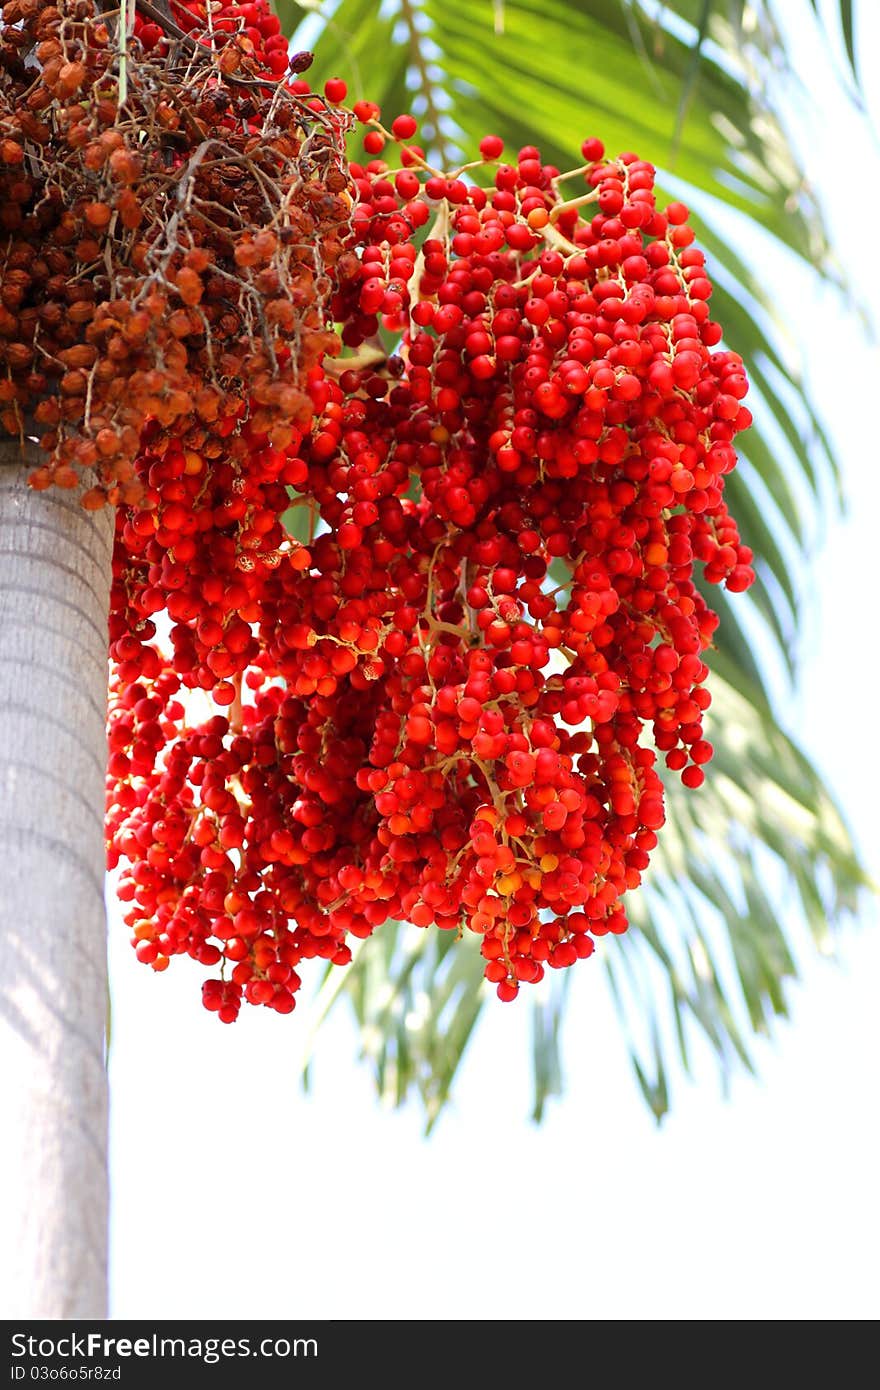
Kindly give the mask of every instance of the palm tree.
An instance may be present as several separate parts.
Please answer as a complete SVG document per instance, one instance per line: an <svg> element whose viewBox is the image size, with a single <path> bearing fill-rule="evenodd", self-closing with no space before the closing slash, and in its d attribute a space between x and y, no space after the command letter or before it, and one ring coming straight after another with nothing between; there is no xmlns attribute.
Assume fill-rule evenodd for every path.
<svg viewBox="0 0 880 1390"><path fill-rule="evenodd" d="M101 1315L106 1303L107 1235L107 1084L103 1042L107 1008L103 811L106 744L107 632L113 529L111 511L87 512L65 491L34 492L26 482L40 458L36 444L3 439L0 443L0 758L4 794L0 818L0 1031L3 1054L0 1090L6 1180L15 1196L9 1207L5 1239L3 1305L10 1315L76 1318Z"/></svg>
<svg viewBox="0 0 880 1390"><path fill-rule="evenodd" d="M722 619L713 653L714 773L696 798L669 787L669 819L648 880L630 906L634 929L602 951L641 1091L658 1119L668 1109L672 1054L687 1068L693 1029L708 1041L723 1077L736 1062L752 1068L751 1039L786 1011L785 981L798 974L788 926L826 950L835 926L853 909L867 880L833 793L784 727L784 706L797 677L797 650L806 596L806 564L829 485L840 490L832 444L812 404L749 246L773 243L811 266L820 280L838 281L833 249L778 102L779 93L796 81L784 44L781 0L332 0L279 0L279 14L296 47L316 51L316 82L339 72L388 114L412 109L436 159L457 164L487 131L501 135L510 149L537 142L545 159L569 168L584 136L599 135L612 150L633 148L657 165L662 188L692 204L717 285L713 305L730 344L748 363L755 419L729 490L730 506L758 559L758 583L736 610L713 588ZM398 1103L417 1090L430 1126L443 1106L482 1008L481 957L471 944L388 923L347 971L329 974L315 1007L318 1022L338 999L352 1005L380 1093ZM558 1041L570 981L564 972L532 1006L535 1119L561 1083ZM851 0L839 0L837 19L848 66L839 76L857 93L854 22Z"/></svg>

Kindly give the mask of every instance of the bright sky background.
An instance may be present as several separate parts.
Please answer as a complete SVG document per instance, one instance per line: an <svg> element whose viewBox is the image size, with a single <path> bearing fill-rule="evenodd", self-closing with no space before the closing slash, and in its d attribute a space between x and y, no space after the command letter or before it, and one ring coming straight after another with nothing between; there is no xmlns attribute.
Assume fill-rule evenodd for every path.
<svg viewBox="0 0 880 1390"><path fill-rule="evenodd" d="M638 1096L600 969L579 964L565 1040L568 1090L538 1129L531 1124L526 1009L491 1007L467 1058L453 1103L427 1142L417 1107L386 1112L373 1099L369 1074L356 1063L356 1039L342 1014L321 1036L312 1097L297 1087L298 1019L247 1008L237 1026L224 1028L199 1005L202 970L181 960L160 978L136 964L117 912L111 915L114 1032L112 1060L113 1317L451 1319L874 1319L879 1310L876 1252L880 1244L878 1078L880 935L867 920L842 934L838 963L808 959L803 983L791 991L792 1019L759 1047L760 1081L739 1075L725 1101L706 1058L694 1083L676 1079L673 1113L658 1131ZM877 413L880 355L829 293L820 297L803 275L774 261L768 268L843 458L851 512L846 522L831 517L814 565L815 607L808 622L803 686L789 722L835 785L873 873L880 879L877 843L876 646L880 502ZM824 76L822 49L799 18L796 29L810 101L802 130L815 182L829 184L828 212L859 293L872 294L874 321L880 323L877 259L880 165L877 144ZM861 4L861 48L875 124L880 128L880 6Z"/></svg>

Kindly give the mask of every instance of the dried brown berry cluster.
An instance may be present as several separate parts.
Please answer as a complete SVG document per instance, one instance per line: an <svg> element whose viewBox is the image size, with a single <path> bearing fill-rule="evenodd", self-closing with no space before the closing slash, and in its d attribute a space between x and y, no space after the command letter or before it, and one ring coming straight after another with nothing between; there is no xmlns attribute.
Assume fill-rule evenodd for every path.
<svg viewBox="0 0 880 1390"><path fill-rule="evenodd" d="M120 35L118 17L91 0L7 0L0 37L0 236L4 244L0 315L0 426L15 436L37 427L47 459L31 480L35 487L76 485L86 467L97 475L85 505L135 501L142 494L135 467L144 423L214 458L245 414L281 448L308 417L309 403L300 386L305 371L339 346L327 312L350 215L350 179L343 150L348 113L278 80L277 22L264 5L248 7L270 32L218 13L209 33L188 9L177 15L194 40L172 19L161 42L139 16L133 33Z"/></svg>

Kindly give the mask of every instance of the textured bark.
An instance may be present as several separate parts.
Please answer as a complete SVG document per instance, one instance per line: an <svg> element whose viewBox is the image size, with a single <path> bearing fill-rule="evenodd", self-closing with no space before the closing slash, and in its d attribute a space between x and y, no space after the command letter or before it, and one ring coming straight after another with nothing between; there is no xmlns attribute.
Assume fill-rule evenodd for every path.
<svg viewBox="0 0 880 1390"><path fill-rule="evenodd" d="M79 507L77 494L54 489L36 494L25 483L33 460L23 462L20 444L0 440L0 1135L0 1168L5 1174L0 1213L0 1308L5 1318L99 1318L107 1315L107 1091L104 1046L107 1010L106 933L103 887L103 819L108 612L112 526L111 510L88 514Z"/></svg>

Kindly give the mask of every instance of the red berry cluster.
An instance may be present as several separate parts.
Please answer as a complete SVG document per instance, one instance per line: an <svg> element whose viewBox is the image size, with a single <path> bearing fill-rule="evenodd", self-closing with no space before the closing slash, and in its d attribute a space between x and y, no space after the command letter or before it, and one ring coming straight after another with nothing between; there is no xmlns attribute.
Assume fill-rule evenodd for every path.
<svg viewBox="0 0 880 1390"><path fill-rule="evenodd" d="M175 25L168 25L168 16L149 4L135 11L134 33L143 49L164 59L168 56L180 31L207 47L215 47L220 54L226 49L240 57L234 67L229 57L224 64L231 71L237 71L242 60L249 59L249 71L277 79L288 75L291 65L288 40L282 35L280 22L265 0L242 4L231 3L227 0L214 0L210 6L203 0L169 0L167 8Z"/></svg>
<svg viewBox="0 0 880 1390"><path fill-rule="evenodd" d="M622 897L640 882L665 816L655 748L688 787L698 787L713 749L704 736L706 651L718 621L694 584L694 569L738 592L752 581L751 559L722 500L736 433L749 424L744 370L709 315L710 283L683 205L656 206L653 168L630 153L608 160L598 140L584 142L582 168L561 174L528 146L503 164L501 140L486 136L477 164L448 175L429 166L409 115L384 128L374 105L358 103L369 160L350 165L357 200L332 308L348 355L312 369L305 384L314 415L278 446L252 417L210 458L148 425L138 466L144 502L119 514L112 633L116 671L111 709L108 835L139 958L159 970L182 952L221 972L204 985L204 1005L232 1022L243 1000L290 1012L303 959L349 960L348 937L365 938L389 918L480 934L486 974L502 998L593 951L594 937L627 929ZM399 341L392 356L380 346L379 329ZM343 102L345 85L335 80L326 97ZM284 522L303 517L296 541Z"/></svg>

